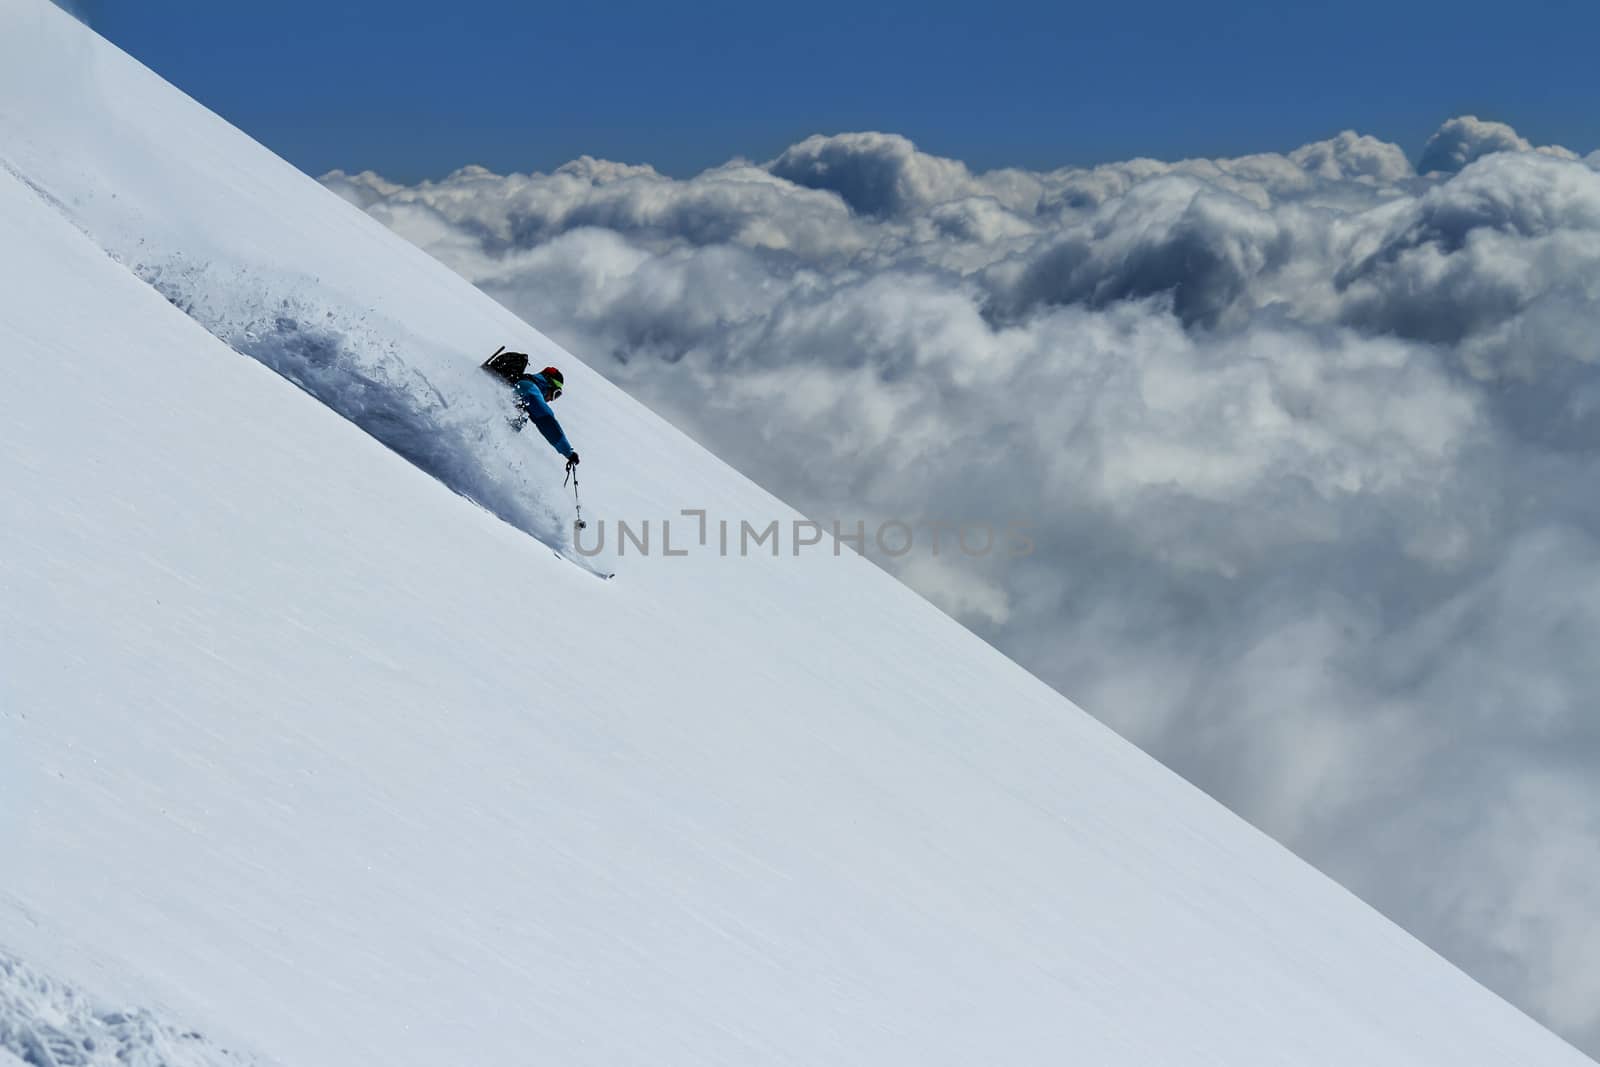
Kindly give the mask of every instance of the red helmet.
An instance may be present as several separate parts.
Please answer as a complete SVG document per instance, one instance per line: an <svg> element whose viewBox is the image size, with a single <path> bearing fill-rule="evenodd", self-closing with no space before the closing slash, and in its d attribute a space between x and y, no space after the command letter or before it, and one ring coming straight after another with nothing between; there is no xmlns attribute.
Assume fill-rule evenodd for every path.
<svg viewBox="0 0 1600 1067"><path fill-rule="evenodd" d="M562 373L557 367L547 366L539 372L549 384L550 390L547 400L552 400L560 396L562 392L564 381Z"/></svg>

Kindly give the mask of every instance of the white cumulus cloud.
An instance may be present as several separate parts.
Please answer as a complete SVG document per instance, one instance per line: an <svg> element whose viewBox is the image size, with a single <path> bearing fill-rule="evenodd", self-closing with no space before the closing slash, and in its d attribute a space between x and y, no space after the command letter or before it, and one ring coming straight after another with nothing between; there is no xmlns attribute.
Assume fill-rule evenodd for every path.
<svg viewBox="0 0 1600 1067"><path fill-rule="evenodd" d="M1472 162L1491 154L1505 152L1517 153L1535 151L1564 159L1576 159L1576 154L1561 146L1541 146L1536 149L1510 126L1503 123L1482 120L1470 115L1451 119L1430 137L1424 148L1418 169L1422 172L1457 172Z"/></svg>

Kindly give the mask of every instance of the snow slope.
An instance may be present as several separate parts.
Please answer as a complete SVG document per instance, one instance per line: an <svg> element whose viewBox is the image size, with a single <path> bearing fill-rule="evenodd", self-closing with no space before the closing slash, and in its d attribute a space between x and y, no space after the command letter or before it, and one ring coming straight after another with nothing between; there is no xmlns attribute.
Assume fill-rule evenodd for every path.
<svg viewBox="0 0 1600 1067"><path fill-rule="evenodd" d="M0 0L0 434L0 947L12 955L0 983L41 972L204 1029L210 1043L285 1064L1328 1064L1570 1065L1589 1062L866 563L846 555L625 557L604 583L550 551L567 545L559 460L496 420L500 397L473 364L502 341L564 366L570 386L558 409L583 456L586 511L638 521L694 508L760 525L793 514L458 279L40 0ZM30 1057L21 1022L0 1020L0 1062Z"/></svg>

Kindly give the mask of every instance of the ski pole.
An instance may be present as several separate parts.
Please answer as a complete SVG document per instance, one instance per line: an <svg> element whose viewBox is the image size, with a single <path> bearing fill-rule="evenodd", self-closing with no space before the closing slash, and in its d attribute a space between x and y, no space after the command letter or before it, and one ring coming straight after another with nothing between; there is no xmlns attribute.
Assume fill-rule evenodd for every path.
<svg viewBox="0 0 1600 1067"><path fill-rule="evenodd" d="M575 466L569 466L568 473L571 478L574 493L576 512L576 528L580 530L586 529L586 524L581 515L581 499L579 495L577 470Z"/></svg>

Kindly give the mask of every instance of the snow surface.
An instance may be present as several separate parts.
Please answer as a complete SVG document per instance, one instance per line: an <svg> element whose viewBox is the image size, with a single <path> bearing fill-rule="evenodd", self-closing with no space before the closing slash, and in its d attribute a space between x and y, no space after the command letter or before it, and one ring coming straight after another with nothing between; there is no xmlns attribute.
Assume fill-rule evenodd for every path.
<svg viewBox="0 0 1600 1067"><path fill-rule="evenodd" d="M127 1009L99 1001L81 991L37 972L22 962L0 951L0 1067L30 1064L39 1067L247 1067L260 1061L213 1044L199 1031L178 1027L141 1008Z"/></svg>
<svg viewBox="0 0 1600 1067"><path fill-rule="evenodd" d="M288 1065L495 1063L626 1064L1583 1064L1586 1060L1288 853L1131 747L865 561L846 555L623 557L608 583L571 564L559 459L503 425L500 394L474 364L500 342L563 366L570 386L557 408L582 455L590 517L663 518L690 507L759 524L798 517L446 270L180 94L43 0L0 0L0 433L0 936L3 1003L59 1012L25 990L62 981L184 1020L217 1044Z"/></svg>

